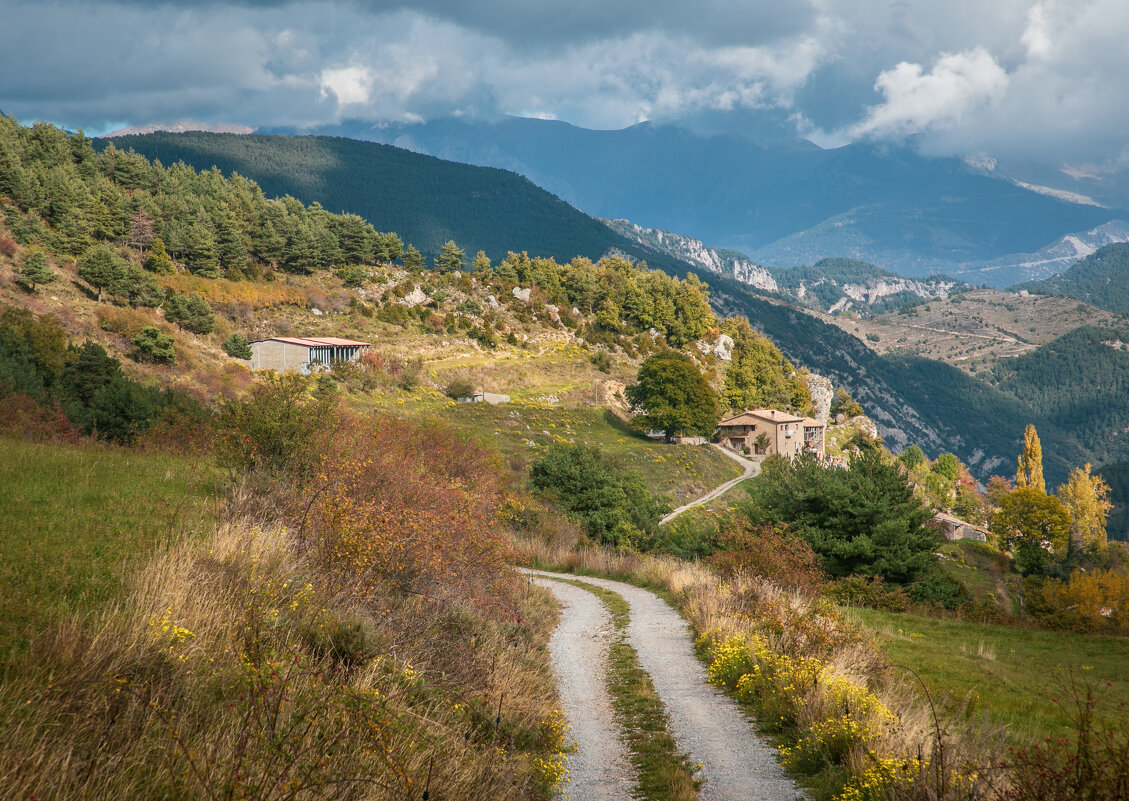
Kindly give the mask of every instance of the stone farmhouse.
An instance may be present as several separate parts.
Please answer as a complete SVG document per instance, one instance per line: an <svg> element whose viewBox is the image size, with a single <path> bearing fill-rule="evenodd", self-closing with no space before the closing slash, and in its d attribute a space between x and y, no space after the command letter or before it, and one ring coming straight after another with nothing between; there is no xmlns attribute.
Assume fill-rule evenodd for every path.
<svg viewBox="0 0 1129 801"><path fill-rule="evenodd" d="M719 422L717 436L719 443L739 452L762 455L779 454L792 459L801 453L813 453L821 459L825 458L825 445L826 425L814 419L792 415L778 410L761 408L743 411Z"/></svg>
<svg viewBox="0 0 1129 801"><path fill-rule="evenodd" d="M273 337L249 342L252 352L250 367L256 370L274 370L278 372L298 372L304 374L331 369L333 362L355 362L370 348L370 343L332 337Z"/></svg>

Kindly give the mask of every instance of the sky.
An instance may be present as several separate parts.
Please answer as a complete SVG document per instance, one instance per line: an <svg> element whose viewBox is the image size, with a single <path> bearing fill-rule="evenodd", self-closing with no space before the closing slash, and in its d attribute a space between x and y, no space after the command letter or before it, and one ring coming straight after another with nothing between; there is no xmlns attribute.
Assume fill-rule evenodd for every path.
<svg viewBox="0 0 1129 801"><path fill-rule="evenodd" d="M825 147L858 141L911 142L925 154L1024 159L1091 170L1129 166L1129 3L1124 0L572 0L566 3L537 0L351 0L303 2L182 0L69 0L0 0L5 44L0 50L0 110L25 122L43 119L95 135L128 126L169 125L186 121L237 130L284 126L311 127L347 119L403 123L453 115L488 118L504 114L560 119L587 128L620 128L646 120L742 131L769 120Z"/></svg>

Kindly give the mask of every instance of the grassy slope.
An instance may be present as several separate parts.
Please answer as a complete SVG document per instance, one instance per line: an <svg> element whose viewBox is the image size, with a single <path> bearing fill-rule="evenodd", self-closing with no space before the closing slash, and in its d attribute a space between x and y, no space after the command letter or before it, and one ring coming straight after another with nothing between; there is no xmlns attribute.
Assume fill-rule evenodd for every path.
<svg viewBox="0 0 1129 801"><path fill-rule="evenodd" d="M214 522L215 481L213 469L178 457L130 452L98 447L76 447L0 439L0 486L4 487L5 501L0 508L0 587L0 653L25 641L26 637L71 611L88 612L112 600L121 589L127 570L151 555L158 545L183 535L194 536L209 529Z"/></svg>
<svg viewBox="0 0 1129 801"><path fill-rule="evenodd" d="M1041 631L994 625L984 625L858 608L849 613L859 624L872 631L892 664L910 667L920 675L935 699L946 711L958 711L967 700L966 716L974 720L986 718L992 723L1007 726L1009 739L1018 745L1043 736L1066 736L1070 720L1052 699L1068 700L1064 685L1073 678L1098 685L1108 708L1129 700L1129 638L1124 638Z"/></svg>
<svg viewBox="0 0 1129 801"><path fill-rule="evenodd" d="M740 466L713 449L705 446L675 445L647 438L634 431L604 407L590 406L564 407L529 400L495 406L484 404L457 404L434 390L421 390L410 394L397 392L381 395L370 395L357 399L361 404L375 408L383 407L395 412L420 419L439 419L460 429L498 450L512 467L521 472L550 445L567 442L593 445L640 472L651 491L672 499L695 497L740 474Z"/></svg>

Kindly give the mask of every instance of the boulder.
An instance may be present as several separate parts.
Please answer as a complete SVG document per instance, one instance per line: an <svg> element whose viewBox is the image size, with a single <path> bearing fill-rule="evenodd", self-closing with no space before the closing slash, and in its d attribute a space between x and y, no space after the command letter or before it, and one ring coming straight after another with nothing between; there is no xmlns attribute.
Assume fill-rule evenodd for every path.
<svg viewBox="0 0 1129 801"><path fill-rule="evenodd" d="M427 302L428 297L417 284L413 290L404 297L400 302L409 308L418 306Z"/></svg>
<svg viewBox="0 0 1129 801"><path fill-rule="evenodd" d="M519 300L526 303L530 302L531 293L531 289L529 288L514 287L512 291L514 297Z"/></svg>
<svg viewBox="0 0 1129 801"><path fill-rule="evenodd" d="M725 334L721 334L718 339L713 348L713 352L716 357L723 361L730 361L732 358L732 350L735 344L733 339L729 336Z"/></svg>
<svg viewBox="0 0 1129 801"><path fill-rule="evenodd" d="M834 395L834 388L832 382L827 378L813 373L804 377L812 398L812 403L814 411L814 418L824 423L828 423L830 414L830 408Z"/></svg>

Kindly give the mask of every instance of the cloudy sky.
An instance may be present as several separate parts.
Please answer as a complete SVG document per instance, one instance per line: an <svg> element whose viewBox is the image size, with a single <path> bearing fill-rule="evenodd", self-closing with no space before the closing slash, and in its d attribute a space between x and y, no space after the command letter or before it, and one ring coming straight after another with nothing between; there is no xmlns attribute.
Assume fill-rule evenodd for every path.
<svg viewBox="0 0 1129 801"><path fill-rule="evenodd" d="M0 0L5 42L0 52L0 109L24 121L43 119L96 134L123 127L191 121L242 126L313 126L349 118L400 122L445 116L513 114L561 119L590 128L616 128L647 120L739 128L769 117L820 144L912 138L925 152L1112 166L1129 162L1129 2L1122 0L571 0L567 3L538 0L342 0L335 2L96 0Z"/></svg>

